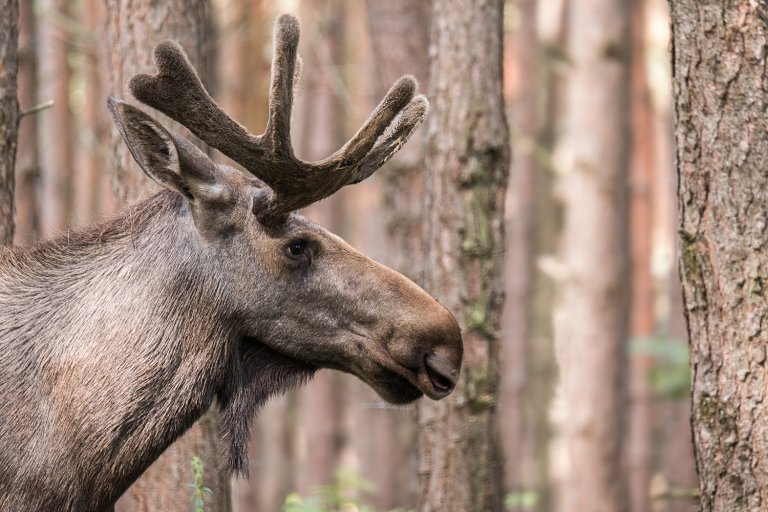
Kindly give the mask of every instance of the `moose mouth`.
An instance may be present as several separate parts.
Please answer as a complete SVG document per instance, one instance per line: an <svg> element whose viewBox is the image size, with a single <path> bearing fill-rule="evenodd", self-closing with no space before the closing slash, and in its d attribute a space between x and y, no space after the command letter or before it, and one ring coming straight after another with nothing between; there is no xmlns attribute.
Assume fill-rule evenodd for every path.
<svg viewBox="0 0 768 512"><path fill-rule="evenodd" d="M448 376L448 372L443 368L441 362L431 355L427 355L423 358L421 367L414 369L402 367L394 369L375 360L377 371L375 376L367 378L361 376L379 395L387 401L394 404L406 404L414 401L424 395L434 400L442 399L451 393L455 386L455 382Z"/></svg>
<svg viewBox="0 0 768 512"><path fill-rule="evenodd" d="M448 395L453 390L454 384L451 379L429 364L429 356L425 356L425 373L433 389L441 398Z"/></svg>
<svg viewBox="0 0 768 512"><path fill-rule="evenodd" d="M402 405L410 403L422 397L423 393L420 389L413 385L410 381L395 374L391 374L390 378L381 378L368 380L367 383L386 401L393 404Z"/></svg>

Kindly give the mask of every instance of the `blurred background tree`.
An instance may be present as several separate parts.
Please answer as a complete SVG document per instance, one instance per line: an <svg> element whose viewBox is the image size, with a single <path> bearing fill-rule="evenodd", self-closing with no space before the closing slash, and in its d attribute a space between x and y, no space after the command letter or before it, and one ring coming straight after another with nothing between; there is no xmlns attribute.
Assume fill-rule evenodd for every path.
<svg viewBox="0 0 768 512"><path fill-rule="evenodd" d="M91 222L155 188L131 161L103 107L109 94L131 101L124 84L132 74L154 70L150 51L160 38L180 39L218 102L253 132L263 131L271 51L271 24L282 11L297 14L302 24L301 54L305 65L294 110L294 146L302 158L321 159L349 138L397 76L414 73L432 101L432 115L397 158L371 179L312 207L306 213L369 255L428 285L464 322L468 356L459 391L446 402L390 407L355 378L323 370L309 386L269 403L253 425L249 480L225 480L214 463L215 417L207 416L130 490L117 510L192 510L192 457L203 461L206 510L296 510L460 510L569 511L575 491L594 505L598 496L623 496L603 510L683 512L697 509L692 490L697 487L689 425L687 353L680 283L675 265L676 213L667 2L660 0L574 2L567 0L505 0L474 6L473 2L314 0L177 0L166 2L107 0L38 0L18 3L18 101L22 112L53 99L53 107L21 117L15 171L15 211L15 244L25 244ZM484 150L496 172L471 199L468 170ZM505 113L510 133L502 137L511 147L511 161L505 164L503 140L484 147L486 130L503 125ZM495 242L486 248L487 273L473 273L480 260L466 241L474 237ZM592 471L578 446L585 434L604 455ZM586 478L600 476L623 484L623 492L585 486ZM453 492L475 497L469 505L443 501ZM595 303L587 289L610 279ZM0 181L0 197L11 197L8 177ZM488 368L478 389L478 368ZM592 51L599 35L604 52ZM3 27L0 44L13 34ZM588 172L578 162L593 161Z"/></svg>

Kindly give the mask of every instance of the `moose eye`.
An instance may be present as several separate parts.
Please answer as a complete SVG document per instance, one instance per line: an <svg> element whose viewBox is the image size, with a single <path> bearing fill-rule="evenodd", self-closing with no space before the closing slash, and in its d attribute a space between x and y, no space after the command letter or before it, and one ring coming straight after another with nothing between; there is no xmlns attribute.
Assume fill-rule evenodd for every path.
<svg viewBox="0 0 768 512"><path fill-rule="evenodd" d="M307 244L303 241L295 241L290 243L289 247L289 251L292 256L299 256L303 255Z"/></svg>
<svg viewBox="0 0 768 512"><path fill-rule="evenodd" d="M286 248L286 252L288 257L293 260L310 262L311 258L311 252L307 241L303 240L294 240L289 243Z"/></svg>

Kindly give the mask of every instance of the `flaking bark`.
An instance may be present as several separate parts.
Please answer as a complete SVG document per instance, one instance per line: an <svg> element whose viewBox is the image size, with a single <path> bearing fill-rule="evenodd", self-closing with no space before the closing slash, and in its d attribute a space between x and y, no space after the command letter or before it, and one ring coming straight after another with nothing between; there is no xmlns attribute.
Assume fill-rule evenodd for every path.
<svg viewBox="0 0 768 512"><path fill-rule="evenodd" d="M670 2L672 25L673 88L675 100L680 248L680 268L691 349L692 389L692 427L703 511L764 510L768 504L768 419L765 406L768 303L765 296L768 279L768 247L766 243L768 173L766 175L768 87L766 64L768 6L763 2L674 0Z"/></svg>

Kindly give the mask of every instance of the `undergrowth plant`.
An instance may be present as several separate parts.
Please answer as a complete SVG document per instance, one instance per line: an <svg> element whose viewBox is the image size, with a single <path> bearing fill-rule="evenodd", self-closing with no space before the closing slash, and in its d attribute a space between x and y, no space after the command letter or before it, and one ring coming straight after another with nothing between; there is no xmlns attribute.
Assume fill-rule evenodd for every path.
<svg viewBox="0 0 768 512"><path fill-rule="evenodd" d="M314 486L311 496L303 497L297 493L292 493L287 496L281 512L376 512L374 508L362 502L358 496L362 493L369 493L375 490L373 484L363 478L354 471L347 468L338 468L334 475L334 482L329 485ZM409 509L397 508L388 512L411 512Z"/></svg>
<svg viewBox="0 0 768 512"><path fill-rule="evenodd" d="M192 458L191 463L192 473L193 477L192 482L187 485L192 491L192 499L195 512L204 512L205 500L205 495L212 492L210 488L204 486L204 465L200 457L196 455Z"/></svg>

